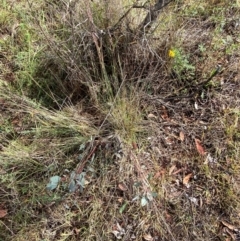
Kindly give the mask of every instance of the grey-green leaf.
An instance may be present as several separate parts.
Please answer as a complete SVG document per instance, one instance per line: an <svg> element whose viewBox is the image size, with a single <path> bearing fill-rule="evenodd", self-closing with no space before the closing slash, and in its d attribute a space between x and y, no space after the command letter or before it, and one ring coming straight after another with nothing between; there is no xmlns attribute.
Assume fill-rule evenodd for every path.
<svg viewBox="0 0 240 241"><path fill-rule="evenodd" d="M85 178L84 178L86 174L87 173L83 172L82 173L76 176L76 180L79 185L83 188L85 187Z"/></svg>
<svg viewBox="0 0 240 241"><path fill-rule="evenodd" d="M56 188L58 185L61 179L61 177L59 176L54 176L50 178L50 181L47 185L47 189L51 191L55 189L56 189Z"/></svg>
<svg viewBox="0 0 240 241"><path fill-rule="evenodd" d="M71 181L70 181L68 189L69 189L69 192L75 192L77 187L76 186L75 180L71 179Z"/></svg>
<svg viewBox="0 0 240 241"><path fill-rule="evenodd" d="M142 207L148 204L148 200L144 195L141 199L141 205Z"/></svg>

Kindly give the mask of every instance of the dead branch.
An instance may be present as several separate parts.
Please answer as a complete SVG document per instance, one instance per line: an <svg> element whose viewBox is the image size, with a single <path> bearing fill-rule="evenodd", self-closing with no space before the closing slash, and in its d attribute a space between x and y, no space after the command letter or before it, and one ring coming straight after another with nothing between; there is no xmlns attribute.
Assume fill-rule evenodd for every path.
<svg viewBox="0 0 240 241"><path fill-rule="evenodd" d="M171 2L174 0L157 0L157 3L156 1L155 5L149 7L149 9L148 13L145 18L142 22L138 27L139 32L140 36L142 36L147 33L148 33L152 25L157 19L160 13L160 10L165 7Z"/></svg>

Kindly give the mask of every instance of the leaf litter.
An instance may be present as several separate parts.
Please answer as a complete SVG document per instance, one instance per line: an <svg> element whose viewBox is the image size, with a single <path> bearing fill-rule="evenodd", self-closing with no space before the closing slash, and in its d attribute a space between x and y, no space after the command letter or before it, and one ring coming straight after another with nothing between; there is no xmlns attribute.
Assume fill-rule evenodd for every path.
<svg viewBox="0 0 240 241"><path fill-rule="evenodd" d="M8 213L7 209L0 209L0 218L1 218L5 217Z"/></svg>
<svg viewBox="0 0 240 241"><path fill-rule="evenodd" d="M196 148L199 154L203 156L206 154L206 153L202 145L200 140L196 138L195 137L195 142Z"/></svg>

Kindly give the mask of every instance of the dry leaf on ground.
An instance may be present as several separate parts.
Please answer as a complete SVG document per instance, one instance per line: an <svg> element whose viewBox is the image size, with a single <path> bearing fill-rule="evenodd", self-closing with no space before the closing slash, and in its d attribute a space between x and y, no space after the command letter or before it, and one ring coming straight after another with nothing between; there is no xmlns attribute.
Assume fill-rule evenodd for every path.
<svg viewBox="0 0 240 241"><path fill-rule="evenodd" d="M183 178L183 184L187 186L191 177L192 177L192 173L191 173L187 175Z"/></svg>
<svg viewBox="0 0 240 241"><path fill-rule="evenodd" d="M150 113L149 115L148 113L148 118L152 118L157 119L157 116L153 115L155 114Z"/></svg>
<svg viewBox="0 0 240 241"><path fill-rule="evenodd" d="M227 229L226 228L226 233L230 235L231 236L231 240L233 240L236 241L234 240L238 241L238 240L233 232Z"/></svg>
<svg viewBox="0 0 240 241"><path fill-rule="evenodd" d="M168 113L166 109L167 108L163 108L163 112L161 116L163 120L167 120L169 118Z"/></svg>
<svg viewBox="0 0 240 241"><path fill-rule="evenodd" d="M173 221L172 215L169 215L171 214L166 211L165 216L164 214L166 221L171 222Z"/></svg>
<svg viewBox="0 0 240 241"><path fill-rule="evenodd" d="M113 233L114 235L117 239L122 239L123 236L126 232L120 225L118 222L116 226L115 226L113 231L111 231L112 235Z"/></svg>
<svg viewBox="0 0 240 241"><path fill-rule="evenodd" d="M143 236L146 241L152 241L153 239L153 238L150 234L146 234Z"/></svg>
<svg viewBox="0 0 240 241"><path fill-rule="evenodd" d="M182 131L179 133L179 137L181 141L184 141L185 136L183 132Z"/></svg>
<svg viewBox="0 0 240 241"><path fill-rule="evenodd" d="M0 218L2 218L6 216L7 214L7 210L5 209L0 209Z"/></svg>
<svg viewBox="0 0 240 241"><path fill-rule="evenodd" d="M164 176L165 172L164 168L163 170L158 171L154 176L155 179L157 179Z"/></svg>
<svg viewBox="0 0 240 241"><path fill-rule="evenodd" d="M185 168L181 168L172 173L173 175L177 175L177 174L182 172L186 169Z"/></svg>
<svg viewBox="0 0 240 241"><path fill-rule="evenodd" d="M235 225L230 224L223 220L221 221L223 225L227 227L227 228L231 230L236 230L234 231L238 230L237 227L233 226Z"/></svg>
<svg viewBox="0 0 240 241"><path fill-rule="evenodd" d="M173 165L169 170L169 175L171 175L176 167L176 165Z"/></svg>
<svg viewBox="0 0 240 241"><path fill-rule="evenodd" d="M127 191L127 186L125 184L121 183L120 184L119 182L118 187L121 191Z"/></svg>
<svg viewBox="0 0 240 241"><path fill-rule="evenodd" d="M138 146L136 142L132 142L132 146L134 150L137 150L138 148Z"/></svg>
<svg viewBox="0 0 240 241"><path fill-rule="evenodd" d="M201 141L199 139L195 138L195 140L196 148L199 154L201 155L205 155L206 153L204 149L201 144Z"/></svg>

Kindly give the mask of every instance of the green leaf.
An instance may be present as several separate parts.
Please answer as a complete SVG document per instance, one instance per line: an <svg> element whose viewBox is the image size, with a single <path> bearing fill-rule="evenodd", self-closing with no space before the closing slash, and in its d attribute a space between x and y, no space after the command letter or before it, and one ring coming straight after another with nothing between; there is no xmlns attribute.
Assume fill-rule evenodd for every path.
<svg viewBox="0 0 240 241"><path fill-rule="evenodd" d="M135 182L134 185L135 187L139 187L143 185L142 184L141 182Z"/></svg>
<svg viewBox="0 0 240 241"><path fill-rule="evenodd" d="M50 181L47 185L47 189L51 191L55 189L56 189L56 188L58 185L61 179L61 177L59 176L54 176L50 178Z"/></svg>
<svg viewBox="0 0 240 241"><path fill-rule="evenodd" d="M155 192L152 192L152 196L153 198L158 196L159 195Z"/></svg>
<svg viewBox="0 0 240 241"><path fill-rule="evenodd" d="M127 205L127 202L125 202L121 207L119 210L119 212L121 215L124 211Z"/></svg>

